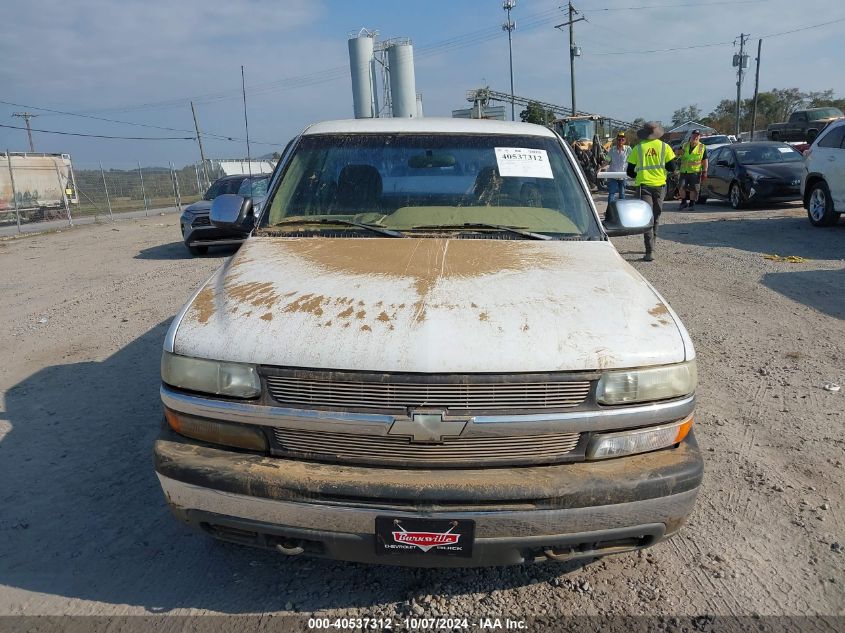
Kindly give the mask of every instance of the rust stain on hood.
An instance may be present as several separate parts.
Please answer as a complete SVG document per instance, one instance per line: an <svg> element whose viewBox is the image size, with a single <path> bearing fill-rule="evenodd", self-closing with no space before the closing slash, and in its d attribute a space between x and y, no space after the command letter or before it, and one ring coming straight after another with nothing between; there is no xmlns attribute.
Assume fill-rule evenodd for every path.
<svg viewBox="0 0 845 633"><path fill-rule="evenodd" d="M516 241L492 240L419 239L378 240L377 249L372 239L349 239L327 240L293 239L284 241L285 251L306 260L327 272L366 275L379 275L414 278L418 294L423 295L440 278L479 276L506 270L520 271L560 263L560 256L550 252L538 252L531 243Z"/></svg>
<svg viewBox="0 0 845 633"><path fill-rule="evenodd" d="M234 278L230 278L224 286L225 292L228 297L239 303L248 303L255 307L272 308L277 302L279 298L274 289L274 284L271 282L258 282L236 283Z"/></svg>
<svg viewBox="0 0 845 633"><path fill-rule="evenodd" d="M667 326L672 325L672 321L669 316L669 311L665 304L661 302L647 311L651 316L656 317L657 323L651 324L656 327L660 325Z"/></svg>
<svg viewBox="0 0 845 633"><path fill-rule="evenodd" d="M327 300L323 295L316 296L312 294L304 294L285 306L284 312L303 312L310 313L318 317L323 315L322 305Z"/></svg>
<svg viewBox="0 0 845 633"><path fill-rule="evenodd" d="M428 300L437 282L442 279L477 277L504 271L522 271L561 264L560 253L538 251L536 245L518 241L490 240L462 240L429 238L384 240L358 239L325 240L309 239L284 239L285 252L304 260L328 275L337 274L411 279L419 300L412 305L415 321L425 321ZM342 318L352 315L348 310L337 315ZM317 316L322 315L322 309L309 310ZM355 316L362 320L363 316L359 311Z"/></svg>
<svg viewBox="0 0 845 633"><path fill-rule="evenodd" d="M214 314L215 310L215 292L212 286L207 286L199 292L191 306L191 310L196 316L197 321L202 324L207 323Z"/></svg>

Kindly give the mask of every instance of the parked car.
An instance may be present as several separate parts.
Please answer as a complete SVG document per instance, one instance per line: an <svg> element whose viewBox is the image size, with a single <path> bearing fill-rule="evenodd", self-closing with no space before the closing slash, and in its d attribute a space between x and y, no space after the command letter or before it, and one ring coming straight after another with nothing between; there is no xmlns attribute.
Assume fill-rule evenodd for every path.
<svg viewBox="0 0 845 633"><path fill-rule="evenodd" d="M840 109L833 107L822 107L794 111L790 116L788 122L771 124L767 128L768 139L778 141L791 141L812 142L819 133L832 121L845 116Z"/></svg>
<svg viewBox="0 0 845 633"><path fill-rule="evenodd" d="M836 224L840 216L845 210L845 118L830 124L815 140L807 151L802 180L801 192L804 206L807 210L810 222L816 226L830 226Z"/></svg>
<svg viewBox="0 0 845 633"><path fill-rule="evenodd" d="M180 218L180 224L183 240L190 253L194 255L202 255L207 253L209 246L238 244L244 240L247 235L240 230L226 230L213 226L210 220L210 210L212 201L221 194L237 194L243 197L252 197L254 207L259 208L266 196L269 175L264 174L251 177L247 175L235 175L223 177L213 182L201 200L186 207Z"/></svg>
<svg viewBox="0 0 845 633"><path fill-rule="evenodd" d="M707 181L703 184L699 202L705 202L709 197L727 200L735 210L749 203L766 200L772 202L793 201L801 199L800 185L803 169L803 155L788 144L767 141L742 143L718 148L711 152L708 148L708 160Z"/></svg>
<svg viewBox="0 0 845 633"><path fill-rule="evenodd" d="M728 135L710 135L700 137L700 142L707 147L708 152L717 148L734 143Z"/></svg>
<svg viewBox="0 0 845 633"><path fill-rule="evenodd" d="M680 319L651 285L619 255L607 236L642 233L653 225L650 207L640 199L614 202L602 223L570 148L552 131L540 125L482 120L376 118L310 125L282 160L265 206L256 216L250 201L226 194L212 203L212 222L227 229L257 216L258 227L235 254L193 297L174 320L164 343L161 395L167 423L155 445L155 470L175 516L215 537L295 555L303 554L370 563L424 566L480 566L595 557L648 547L676 532L692 509L702 477L702 460L692 429L697 372L694 347Z"/></svg>

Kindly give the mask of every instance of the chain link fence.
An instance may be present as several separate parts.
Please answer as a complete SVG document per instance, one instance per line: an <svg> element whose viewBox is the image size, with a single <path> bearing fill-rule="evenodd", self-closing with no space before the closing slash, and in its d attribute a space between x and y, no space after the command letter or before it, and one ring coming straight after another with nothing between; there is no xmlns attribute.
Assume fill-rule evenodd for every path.
<svg viewBox="0 0 845 633"><path fill-rule="evenodd" d="M200 199L207 186L201 166L191 164L177 169L169 162L163 166L142 166L138 163L133 164L113 165L106 169L99 163L71 163L70 155L3 152L0 156L0 234L5 234L71 225L76 221L112 220L119 214L142 216L169 210L177 210Z"/></svg>

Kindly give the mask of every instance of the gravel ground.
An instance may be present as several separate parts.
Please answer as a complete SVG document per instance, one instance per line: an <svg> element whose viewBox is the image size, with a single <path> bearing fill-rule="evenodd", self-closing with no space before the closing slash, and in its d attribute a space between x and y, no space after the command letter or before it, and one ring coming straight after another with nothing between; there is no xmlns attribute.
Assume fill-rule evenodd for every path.
<svg viewBox="0 0 845 633"><path fill-rule="evenodd" d="M153 472L150 449L159 425L158 371L161 343L170 319L190 294L232 251L222 251L197 259L187 257L173 216L143 218L0 242L2 274L0 394L0 614L280 614L292 612L337 616L464 615L652 614L671 615L845 615L845 515L843 423L845 419L845 220L832 229L814 229L796 204L737 212L712 203L693 213L680 213L669 203L655 263L641 263L642 237L614 239L619 251L657 287L683 319L698 349L700 381L696 431L707 462L704 484L691 520L679 536L644 552L607 558L585 565L553 565L481 570L415 570L289 558L215 541L186 529L169 515ZM763 254L804 256L802 264L766 259ZM830 382L842 384L842 392L824 389Z"/></svg>

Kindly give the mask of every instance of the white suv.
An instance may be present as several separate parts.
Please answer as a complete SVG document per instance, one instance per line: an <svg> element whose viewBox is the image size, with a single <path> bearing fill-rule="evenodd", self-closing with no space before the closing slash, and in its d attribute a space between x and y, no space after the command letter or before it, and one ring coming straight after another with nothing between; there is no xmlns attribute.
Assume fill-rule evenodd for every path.
<svg viewBox="0 0 845 633"><path fill-rule="evenodd" d="M806 155L804 175L802 181L802 197L810 222L815 226L831 226L837 223L841 213L845 212L845 119L840 119L827 126L814 141Z"/></svg>

